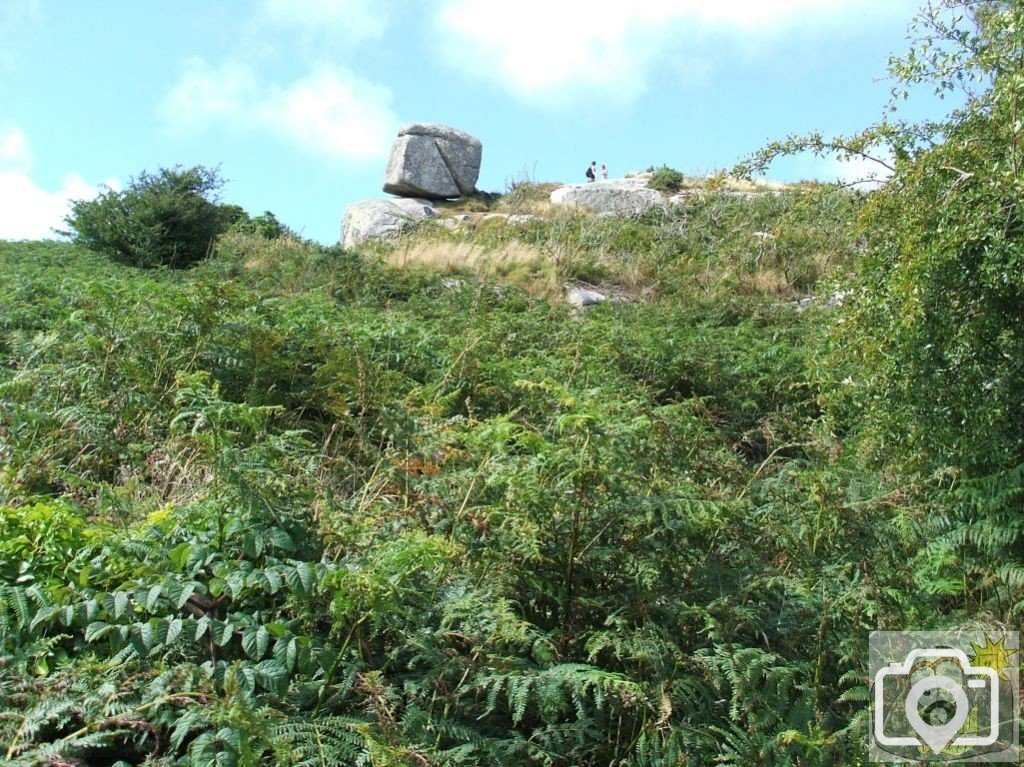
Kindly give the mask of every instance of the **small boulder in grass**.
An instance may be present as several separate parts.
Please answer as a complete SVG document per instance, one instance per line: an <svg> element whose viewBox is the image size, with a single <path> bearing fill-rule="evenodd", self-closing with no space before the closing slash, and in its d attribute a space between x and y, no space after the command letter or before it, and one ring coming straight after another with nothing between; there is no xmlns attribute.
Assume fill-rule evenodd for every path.
<svg viewBox="0 0 1024 767"><path fill-rule="evenodd" d="M597 291L592 290L579 287L571 287L567 293L567 302L572 306L580 308L596 305L605 302L608 297Z"/></svg>

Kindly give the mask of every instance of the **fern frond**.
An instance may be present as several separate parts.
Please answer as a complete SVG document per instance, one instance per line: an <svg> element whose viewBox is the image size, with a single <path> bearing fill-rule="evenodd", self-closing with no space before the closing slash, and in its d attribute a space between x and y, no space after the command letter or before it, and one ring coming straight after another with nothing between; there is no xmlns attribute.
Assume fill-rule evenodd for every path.
<svg viewBox="0 0 1024 767"><path fill-rule="evenodd" d="M359 764L370 757L370 749L361 730L367 726L366 721L344 716L329 716L313 720L295 718L273 728L270 733L272 747L281 763L303 767L328 767L341 764Z"/></svg>

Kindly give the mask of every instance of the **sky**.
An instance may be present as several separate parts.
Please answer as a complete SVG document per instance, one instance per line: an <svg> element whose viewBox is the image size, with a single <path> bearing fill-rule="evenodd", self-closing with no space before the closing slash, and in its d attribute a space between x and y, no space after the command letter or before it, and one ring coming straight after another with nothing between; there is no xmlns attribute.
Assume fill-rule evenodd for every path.
<svg viewBox="0 0 1024 767"><path fill-rule="evenodd" d="M329 245L338 242L344 208L358 200L388 197L381 190L388 154L403 122L432 122L453 126L482 140L484 157L477 189L501 193L520 181L580 183L589 162L606 163L612 178L663 164L695 176L727 168L769 141L812 131L852 133L882 118L892 84L885 79L888 56L907 51L906 31L919 0L634 0L258 0L147 2L136 0L0 0L0 239L44 239L63 227L69 200L92 198L105 187L122 190L143 171L199 165L216 168L224 182L220 201L241 205L254 216L267 211L304 237ZM768 177L779 180L852 178L866 169L829 159L797 158L772 169ZM937 104L922 103L920 116L941 116Z"/></svg>

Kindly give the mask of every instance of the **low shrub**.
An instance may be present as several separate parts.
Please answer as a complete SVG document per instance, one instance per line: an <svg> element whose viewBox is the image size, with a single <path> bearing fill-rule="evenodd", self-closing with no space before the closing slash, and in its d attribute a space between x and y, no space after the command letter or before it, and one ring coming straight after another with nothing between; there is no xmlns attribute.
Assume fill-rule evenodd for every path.
<svg viewBox="0 0 1024 767"><path fill-rule="evenodd" d="M108 188L95 199L73 201L71 214L64 219L71 231L61 233L71 236L75 242L125 264L147 268L162 266L177 268L188 267L208 256L217 235L225 231L239 216L239 207L218 205L216 194L222 184L216 169L195 166L191 168L164 168L153 174L144 171L122 191Z"/></svg>
<svg viewBox="0 0 1024 767"><path fill-rule="evenodd" d="M648 187L666 193L675 193L679 191L683 188L685 180L683 173L667 166L663 166L654 171L648 181Z"/></svg>

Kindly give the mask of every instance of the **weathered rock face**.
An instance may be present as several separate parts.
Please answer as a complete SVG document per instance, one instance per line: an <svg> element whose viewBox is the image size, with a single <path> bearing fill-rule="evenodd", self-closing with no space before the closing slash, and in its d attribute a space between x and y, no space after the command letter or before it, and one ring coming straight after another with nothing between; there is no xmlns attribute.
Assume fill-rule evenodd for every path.
<svg viewBox="0 0 1024 767"><path fill-rule="evenodd" d="M646 187L646 179L625 179L564 186L553 191L550 198L553 205L569 206L589 209L596 213L619 216L631 216L638 215L653 207L666 205L665 197L659 192Z"/></svg>
<svg viewBox="0 0 1024 767"><path fill-rule="evenodd" d="M463 132L443 125L420 123L411 123L402 127L393 146L385 174L383 191L403 197L419 197L429 199L447 199L471 194L475 189L482 160L482 142Z"/></svg>
<svg viewBox="0 0 1024 767"><path fill-rule="evenodd" d="M437 213L429 201L421 199L393 199L391 200L368 200L354 203L346 209L342 224L341 238L343 247L353 247L371 239L380 239L396 235L404 228L418 220L436 217Z"/></svg>

